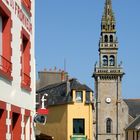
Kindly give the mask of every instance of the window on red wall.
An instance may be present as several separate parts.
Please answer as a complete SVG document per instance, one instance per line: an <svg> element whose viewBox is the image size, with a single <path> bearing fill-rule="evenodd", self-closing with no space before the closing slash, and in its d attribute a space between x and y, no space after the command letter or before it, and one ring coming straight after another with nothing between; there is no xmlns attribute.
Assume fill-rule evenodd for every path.
<svg viewBox="0 0 140 140"><path fill-rule="evenodd" d="M6 134L7 130L6 129L6 124L5 126L6 122L6 111L5 110L0 108L0 138L4 140L5 138L6 140Z"/></svg>
<svg viewBox="0 0 140 140"><path fill-rule="evenodd" d="M21 84L22 88L24 88L30 91L31 90L30 86L31 82L30 73L30 38L28 33L23 29L22 30L22 38L21 53Z"/></svg>
<svg viewBox="0 0 140 140"><path fill-rule="evenodd" d="M12 124L12 139L15 140L20 140L21 138L21 115L17 113L13 112L12 115L12 120L11 118Z"/></svg>
<svg viewBox="0 0 140 140"><path fill-rule="evenodd" d="M12 37L11 32L11 28L12 24L10 11L9 11L3 3L4 2L1 2L0 7L0 76L4 76L2 77L9 79L7 80L12 80L11 72L12 70L11 55L12 55L11 46L11 41Z"/></svg>
<svg viewBox="0 0 140 140"><path fill-rule="evenodd" d="M31 9L31 1L29 0L21 0L23 5L28 13L31 15L30 11Z"/></svg>

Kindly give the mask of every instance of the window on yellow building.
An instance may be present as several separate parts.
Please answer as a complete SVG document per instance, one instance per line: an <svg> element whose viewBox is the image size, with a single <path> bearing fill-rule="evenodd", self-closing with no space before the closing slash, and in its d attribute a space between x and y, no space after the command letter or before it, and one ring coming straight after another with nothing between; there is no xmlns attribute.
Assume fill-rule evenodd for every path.
<svg viewBox="0 0 140 140"><path fill-rule="evenodd" d="M73 135L84 135L85 133L85 120L83 119L73 119Z"/></svg>
<svg viewBox="0 0 140 140"><path fill-rule="evenodd" d="M90 101L90 92L88 91L86 91L86 103L90 103L91 99Z"/></svg>
<svg viewBox="0 0 140 140"><path fill-rule="evenodd" d="M76 91L76 102L83 102L83 96L82 91Z"/></svg>

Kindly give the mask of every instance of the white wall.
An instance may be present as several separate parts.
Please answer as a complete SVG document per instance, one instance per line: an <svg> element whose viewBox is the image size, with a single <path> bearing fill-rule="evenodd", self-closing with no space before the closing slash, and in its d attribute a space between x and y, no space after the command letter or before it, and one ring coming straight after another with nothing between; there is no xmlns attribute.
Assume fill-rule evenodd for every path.
<svg viewBox="0 0 140 140"><path fill-rule="evenodd" d="M31 19L25 12L25 14L28 18L31 21L33 30L32 33L29 32L19 19L15 13L14 9L3 0L3 1L8 8L11 12L12 24L12 40L11 44L12 50L12 59L11 57L12 65L12 74L13 80L14 81L10 82L6 80L0 76L0 100L7 102L14 105L18 106L22 108L28 109L34 112L35 106L35 65L34 46L34 31L35 27L34 26L34 0L32 0L32 14ZM30 60L31 68L31 74L30 72L31 80L31 87L32 91L30 92L23 90L20 85L21 85L21 78L20 74L21 70L21 62L20 64L21 53L20 49L21 41L22 41L20 37L21 37L21 32L22 26L30 35L31 47L30 51L31 55L31 62ZM21 9L21 4L19 0L13 0L17 2Z"/></svg>

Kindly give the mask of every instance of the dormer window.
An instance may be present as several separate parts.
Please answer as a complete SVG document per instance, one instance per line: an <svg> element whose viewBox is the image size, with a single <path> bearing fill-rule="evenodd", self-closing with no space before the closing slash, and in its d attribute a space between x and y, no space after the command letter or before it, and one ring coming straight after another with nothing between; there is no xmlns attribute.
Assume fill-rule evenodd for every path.
<svg viewBox="0 0 140 140"><path fill-rule="evenodd" d="M90 103L90 91L86 91L86 102L89 103Z"/></svg>
<svg viewBox="0 0 140 140"><path fill-rule="evenodd" d="M83 96L82 91L76 91L76 102L83 102Z"/></svg>

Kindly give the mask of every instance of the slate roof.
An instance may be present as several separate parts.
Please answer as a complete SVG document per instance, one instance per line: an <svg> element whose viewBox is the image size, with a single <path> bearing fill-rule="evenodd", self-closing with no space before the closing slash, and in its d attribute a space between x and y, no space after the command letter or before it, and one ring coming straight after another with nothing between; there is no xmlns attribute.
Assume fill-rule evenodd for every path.
<svg viewBox="0 0 140 140"><path fill-rule="evenodd" d="M125 102L128 106L129 110L129 114L134 118L136 118L139 114L140 116L140 99L124 99Z"/></svg>
<svg viewBox="0 0 140 140"><path fill-rule="evenodd" d="M140 115L134 119L134 122L133 120L131 124L130 122L130 125L125 129L128 130L133 130L131 129L136 130L140 130Z"/></svg>
<svg viewBox="0 0 140 140"><path fill-rule="evenodd" d="M54 84L49 85L38 90L37 91L36 93L39 94L43 94L47 93L48 94L48 98L47 105L55 105L64 104L72 102L72 98L71 93L72 90L84 90L93 92L92 89L91 89L86 85L82 84L78 81L76 80L78 79L71 79L68 81L66 81Z"/></svg>

